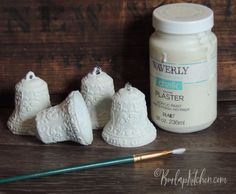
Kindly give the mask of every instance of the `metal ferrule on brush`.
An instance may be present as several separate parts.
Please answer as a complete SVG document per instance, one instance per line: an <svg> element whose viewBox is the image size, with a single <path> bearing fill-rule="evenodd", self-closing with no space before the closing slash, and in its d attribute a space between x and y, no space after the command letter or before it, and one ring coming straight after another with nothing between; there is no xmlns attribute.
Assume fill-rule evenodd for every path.
<svg viewBox="0 0 236 194"><path fill-rule="evenodd" d="M154 158L159 157L165 155L171 154L173 152L171 151L163 151L161 152L153 152L147 153L135 154L133 155L134 159L134 162L136 162L140 161Z"/></svg>

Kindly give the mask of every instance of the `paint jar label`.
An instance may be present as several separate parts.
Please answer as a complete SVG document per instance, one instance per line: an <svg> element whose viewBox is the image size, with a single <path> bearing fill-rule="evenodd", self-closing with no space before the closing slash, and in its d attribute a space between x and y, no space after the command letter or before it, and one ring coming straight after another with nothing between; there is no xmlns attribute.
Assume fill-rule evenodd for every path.
<svg viewBox="0 0 236 194"><path fill-rule="evenodd" d="M197 126L200 120L208 120L210 110L211 112L211 107L215 107L215 100L211 100L216 98L216 71L216 57L212 57L210 60L206 61L203 60L194 62L181 64L165 62L162 62L156 59L150 58L151 103L152 118L158 125L173 128L173 127L183 129L192 126Z"/></svg>

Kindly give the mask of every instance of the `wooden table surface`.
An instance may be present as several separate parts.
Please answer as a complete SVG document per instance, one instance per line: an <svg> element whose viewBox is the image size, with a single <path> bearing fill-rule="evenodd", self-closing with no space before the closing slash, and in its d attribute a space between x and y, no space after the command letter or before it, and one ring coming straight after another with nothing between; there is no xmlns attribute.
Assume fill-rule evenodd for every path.
<svg viewBox="0 0 236 194"><path fill-rule="evenodd" d="M174 155L152 160L134 164L128 164L65 174L18 182L5 184L0 185L0 193L15 193L19 194L30 193L134 193L222 193L236 193L236 163L236 102L220 102L218 108L218 117L215 123L208 129L200 132L189 134L175 134L166 132L159 129L157 140L150 144L139 148L119 148L108 145L101 139L101 131L94 131L94 140L91 146L83 146L70 142L47 145L43 144L34 137L12 135L5 125L8 117L12 110L5 108L1 108L0 125L0 176L4 177L61 167L105 159L153 150L162 150L183 147L187 148L187 152L183 155ZM203 175L200 182L196 179ZM188 179L189 183L182 182ZM208 178L207 182L203 182Z"/></svg>
<svg viewBox="0 0 236 194"><path fill-rule="evenodd" d="M186 147L187 151L184 155L170 156L144 162L71 173L43 178L0 185L0 194L11 193L19 194L30 193L66 193L182 193L208 193L236 193L236 172L235 168L236 156L236 49L236 1L208 0L137 0L38 0L0 0L0 178L83 163L153 150L163 150L181 147ZM13 109L8 107L13 106L15 86L26 74L30 70L48 83L51 98L58 98L57 102L61 101L71 91L79 88L81 79L97 64L114 79L116 91L128 82L149 96L148 40L154 30L152 26L152 11L157 7L164 4L177 2L193 2L208 6L214 11L214 26L213 30L218 39L218 79L219 103L217 120L209 129L191 134L174 134L158 129L158 136L157 140L146 146L131 149L114 147L106 144L101 137L101 131L94 131L94 140L91 146L83 146L70 142L48 145L44 145L34 137L12 135L6 126L6 122ZM225 180L227 183L209 183L213 180ZM182 187L181 183L187 178L190 182ZM202 174L203 178L200 185L198 178ZM202 183L205 178L209 178L208 182Z"/></svg>

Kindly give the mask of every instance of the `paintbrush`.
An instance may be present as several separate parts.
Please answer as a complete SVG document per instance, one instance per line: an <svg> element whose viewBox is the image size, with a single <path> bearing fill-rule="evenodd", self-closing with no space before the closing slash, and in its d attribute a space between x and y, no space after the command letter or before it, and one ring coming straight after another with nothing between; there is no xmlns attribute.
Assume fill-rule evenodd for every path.
<svg viewBox="0 0 236 194"><path fill-rule="evenodd" d="M30 179L35 178L44 177L52 175L60 174L65 173L90 169L103 167L116 165L128 163L133 163L141 161L159 157L170 154L181 154L185 152L187 150L184 148L178 148L180 149L176 149L168 151L156 151L145 153L130 155L122 157L114 158L113 159L100 161L82 164L78 164L80 165L66 167L39 172L36 172L28 174L21 175L10 177L0 179L0 184Z"/></svg>

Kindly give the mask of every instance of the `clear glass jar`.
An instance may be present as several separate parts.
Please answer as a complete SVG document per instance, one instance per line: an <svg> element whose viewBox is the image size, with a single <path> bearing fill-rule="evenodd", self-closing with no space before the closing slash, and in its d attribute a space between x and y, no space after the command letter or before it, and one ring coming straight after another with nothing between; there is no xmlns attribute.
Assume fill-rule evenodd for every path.
<svg viewBox="0 0 236 194"><path fill-rule="evenodd" d="M150 72L151 106L151 115L152 119L159 127L168 131L179 133L185 133L198 131L208 127L215 121L217 114L217 38L211 30L213 26L213 13L211 9L201 5L189 3L178 3L176 4L170 4L162 6L154 10L153 15L153 25L156 30L150 37Z"/></svg>

